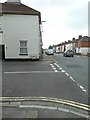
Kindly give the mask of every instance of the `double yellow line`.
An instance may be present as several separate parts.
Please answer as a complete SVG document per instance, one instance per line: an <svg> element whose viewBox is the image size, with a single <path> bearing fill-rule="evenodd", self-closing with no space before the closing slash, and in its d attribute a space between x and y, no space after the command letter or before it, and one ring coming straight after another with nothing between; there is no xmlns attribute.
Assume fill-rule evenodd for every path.
<svg viewBox="0 0 90 120"><path fill-rule="evenodd" d="M86 104L76 102L68 100L61 99L49 97L40 97L33 96L29 97L0 97L0 102L4 103L2 102L6 103L4 102L17 102L30 101L35 101L39 102L37 101L42 102L49 102L61 104L66 105L80 109L85 110L85 111L90 112L90 106Z"/></svg>

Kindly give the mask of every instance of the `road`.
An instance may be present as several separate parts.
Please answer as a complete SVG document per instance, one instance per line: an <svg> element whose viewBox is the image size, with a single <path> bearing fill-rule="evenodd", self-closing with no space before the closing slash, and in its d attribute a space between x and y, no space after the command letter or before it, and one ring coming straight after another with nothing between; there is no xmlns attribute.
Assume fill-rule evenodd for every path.
<svg viewBox="0 0 90 120"><path fill-rule="evenodd" d="M70 69L71 68L67 67L64 65L65 61L68 63L66 63L69 67L69 63L71 66L71 62L69 61L73 61L72 64L77 66L77 67L81 67L78 69L82 69L82 65L78 66L77 62L75 64L73 60L76 59L74 60L81 59L77 57L71 58L63 58L63 57L59 55L55 55L51 57L45 55L41 61L7 61L3 62L2 67L2 96L9 96L7 97L13 96L11 97L20 96L24 97L27 96L37 96L52 97L69 100L73 100L74 101L83 103L88 104L88 96L86 92L86 89L82 89L82 86L80 89L80 87L74 79L72 78L74 74L71 74L72 77L71 77L66 74L66 68L68 73L70 72ZM88 85L86 83L86 85L84 87ZM82 58L85 59L87 58ZM82 62L83 64L83 59ZM62 69L61 67L62 65ZM69 70L68 69L67 68L69 68ZM54 60L55 59L57 60Z"/></svg>
<svg viewBox="0 0 90 120"><path fill-rule="evenodd" d="M90 62L88 62L90 58L89 58L85 56L77 56L77 55L72 58L73 57L61 57L64 55L60 54L55 54L53 57L63 70L66 70L64 71L70 75L68 76L70 76L76 81L78 85L83 87L84 91L85 89L88 95L88 72L89 74L88 69L88 63Z"/></svg>

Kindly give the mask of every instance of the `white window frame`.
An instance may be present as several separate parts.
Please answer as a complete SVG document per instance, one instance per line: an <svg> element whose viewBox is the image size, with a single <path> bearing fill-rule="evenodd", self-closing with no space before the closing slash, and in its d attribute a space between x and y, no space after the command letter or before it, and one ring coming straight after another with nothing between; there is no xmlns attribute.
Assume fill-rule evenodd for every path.
<svg viewBox="0 0 90 120"><path fill-rule="evenodd" d="M21 40L19 41L20 47L20 54L18 55L28 55L28 49L27 45L28 41L26 40ZM21 42L26 42L26 46L21 46ZM27 52L21 52L21 49L27 49Z"/></svg>

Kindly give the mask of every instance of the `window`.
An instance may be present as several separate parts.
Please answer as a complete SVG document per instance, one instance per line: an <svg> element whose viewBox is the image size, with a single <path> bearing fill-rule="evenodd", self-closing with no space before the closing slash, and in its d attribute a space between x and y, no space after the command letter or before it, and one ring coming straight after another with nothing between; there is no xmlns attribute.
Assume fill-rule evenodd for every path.
<svg viewBox="0 0 90 120"><path fill-rule="evenodd" d="M27 41L20 41L20 55L28 55L27 45Z"/></svg>

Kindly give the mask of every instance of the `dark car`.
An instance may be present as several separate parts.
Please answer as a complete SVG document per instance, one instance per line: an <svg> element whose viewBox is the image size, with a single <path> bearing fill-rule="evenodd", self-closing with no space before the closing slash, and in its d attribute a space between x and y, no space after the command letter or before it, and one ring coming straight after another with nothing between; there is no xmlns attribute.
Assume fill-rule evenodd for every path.
<svg viewBox="0 0 90 120"><path fill-rule="evenodd" d="M64 57L74 57L74 53L73 50L66 50L63 54Z"/></svg>

